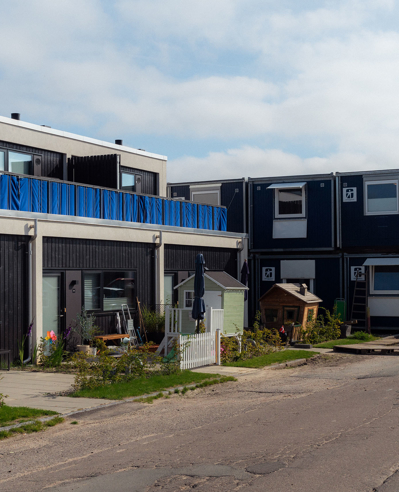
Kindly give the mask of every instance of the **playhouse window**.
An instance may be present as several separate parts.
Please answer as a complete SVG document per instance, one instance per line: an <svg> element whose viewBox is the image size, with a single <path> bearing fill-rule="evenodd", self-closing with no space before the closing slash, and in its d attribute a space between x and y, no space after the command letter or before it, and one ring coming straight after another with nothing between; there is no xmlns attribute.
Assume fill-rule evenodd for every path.
<svg viewBox="0 0 399 492"><path fill-rule="evenodd" d="M283 318L284 324L288 324L295 323L298 321L299 309L299 307L284 307L283 312Z"/></svg>
<svg viewBox="0 0 399 492"><path fill-rule="evenodd" d="M185 291L184 293L185 303L185 305L184 303L185 308L192 308L193 304L194 296L194 292L192 291Z"/></svg>
<svg viewBox="0 0 399 492"><path fill-rule="evenodd" d="M278 321L278 309L265 309L265 319L266 323L273 323Z"/></svg>
<svg viewBox="0 0 399 492"><path fill-rule="evenodd" d="M366 215L375 215L394 214L398 213L398 192L397 194L398 183L397 179L390 181L374 181L366 182Z"/></svg>

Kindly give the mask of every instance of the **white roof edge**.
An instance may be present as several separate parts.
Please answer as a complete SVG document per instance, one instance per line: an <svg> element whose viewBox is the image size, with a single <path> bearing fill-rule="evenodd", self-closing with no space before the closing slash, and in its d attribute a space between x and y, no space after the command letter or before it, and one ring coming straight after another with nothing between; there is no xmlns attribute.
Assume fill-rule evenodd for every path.
<svg viewBox="0 0 399 492"><path fill-rule="evenodd" d="M167 156L160 155L136 149L122 145L119 145L108 142L63 131L43 126L9 118L0 115L0 123L6 124L31 130L39 132L79 141L113 149L125 152L144 156L161 160L167 161Z"/></svg>
<svg viewBox="0 0 399 492"><path fill-rule="evenodd" d="M362 264L365 266L399 266L399 257L395 258L369 258Z"/></svg>
<svg viewBox="0 0 399 492"><path fill-rule="evenodd" d="M213 282L219 286L226 290L249 290L249 288L243 285L242 287L227 287L221 284L205 272L204 275L206 277ZM196 276L195 275L195 274L192 275L175 286L174 289L176 289L181 286L187 282L192 278ZM228 274L226 275L228 275L235 280L237 280L232 277ZM226 273L228 272L223 272Z"/></svg>
<svg viewBox="0 0 399 492"><path fill-rule="evenodd" d="M297 187L303 188L306 184L306 182L299 182L295 183L278 183L272 184L267 187L267 189L274 189L279 188L277 189L282 189L299 188Z"/></svg>

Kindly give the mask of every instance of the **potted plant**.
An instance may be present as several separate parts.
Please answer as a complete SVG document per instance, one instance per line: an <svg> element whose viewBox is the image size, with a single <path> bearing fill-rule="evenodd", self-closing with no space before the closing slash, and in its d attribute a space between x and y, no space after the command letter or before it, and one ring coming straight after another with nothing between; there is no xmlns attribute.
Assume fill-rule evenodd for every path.
<svg viewBox="0 0 399 492"><path fill-rule="evenodd" d="M90 355L96 355L97 351L97 348L95 344L95 337L99 332L99 328L95 324L95 318L94 314L88 314L83 306L81 313L76 316L76 320L73 321L74 325L72 327L73 331L79 335L82 344L77 346L78 351L82 351Z"/></svg>

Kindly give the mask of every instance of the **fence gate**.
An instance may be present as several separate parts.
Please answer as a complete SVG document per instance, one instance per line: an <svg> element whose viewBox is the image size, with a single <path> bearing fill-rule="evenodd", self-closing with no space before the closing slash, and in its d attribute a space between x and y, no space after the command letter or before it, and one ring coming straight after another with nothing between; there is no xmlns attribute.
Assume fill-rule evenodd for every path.
<svg viewBox="0 0 399 492"><path fill-rule="evenodd" d="M185 336L179 336L179 341L181 353L180 358L180 369L190 369L216 363L216 337L215 333L211 333L204 333Z"/></svg>

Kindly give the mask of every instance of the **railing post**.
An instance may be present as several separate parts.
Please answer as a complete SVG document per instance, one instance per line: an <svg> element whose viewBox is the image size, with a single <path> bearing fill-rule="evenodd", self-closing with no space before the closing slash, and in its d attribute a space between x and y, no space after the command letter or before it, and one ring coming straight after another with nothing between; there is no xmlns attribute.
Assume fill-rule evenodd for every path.
<svg viewBox="0 0 399 492"><path fill-rule="evenodd" d="M221 331L222 330L218 329L216 331L216 365L221 365L221 358L220 354L221 346L220 342L221 338Z"/></svg>

